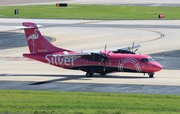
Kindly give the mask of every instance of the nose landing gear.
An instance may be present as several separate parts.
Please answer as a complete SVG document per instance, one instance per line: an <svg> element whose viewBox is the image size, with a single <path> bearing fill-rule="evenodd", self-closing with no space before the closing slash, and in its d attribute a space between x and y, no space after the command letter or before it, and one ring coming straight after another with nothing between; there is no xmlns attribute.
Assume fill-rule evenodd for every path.
<svg viewBox="0 0 180 114"><path fill-rule="evenodd" d="M149 78L153 78L154 77L154 73L148 73L149 77Z"/></svg>

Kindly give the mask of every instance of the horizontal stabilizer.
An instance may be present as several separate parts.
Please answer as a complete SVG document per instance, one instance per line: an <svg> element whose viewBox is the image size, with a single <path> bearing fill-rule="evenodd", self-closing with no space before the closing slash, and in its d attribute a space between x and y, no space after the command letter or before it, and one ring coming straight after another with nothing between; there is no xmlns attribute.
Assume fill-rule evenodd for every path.
<svg viewBox="0 0 180 114"><path fill-rule="evenodd" d="M20 30L32 28L44 28L44 26L40 25L36 25L34 26L21 26L15 27L15 29Z"/></svg>

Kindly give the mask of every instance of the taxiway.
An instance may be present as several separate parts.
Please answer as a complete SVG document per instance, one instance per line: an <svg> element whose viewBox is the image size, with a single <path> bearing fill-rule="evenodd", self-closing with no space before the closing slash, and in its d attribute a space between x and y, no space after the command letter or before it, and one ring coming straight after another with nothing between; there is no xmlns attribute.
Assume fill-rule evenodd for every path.
<svg viewBox="0 0 180 114"><path fill-rule="evenodd" d="M114 49L118 48L122 46L130 45L134 41L142 45L138 52L148 54L154 54L156 59L164 62L163 58L167 57L165 52L179 49L179 44L180 40L178 36L180 35L179 29L173 28L173 27L180 23L180 21L172 21L173 25L170 20L166 21L165 20L149 21L103 21L81 20L57 20L21 19L16 19L16 22L12 24L11 19L0 19L0 24L3 22L0 35L1 43L9 40L9 45L0 50L1 63L0 70L1 74L0 75L1 89L26 89L49 90L72 91L96 91L117 92L140 93L156 93L175 94L179 94L180 78L180 70L178 70L179 62L178 64L179 59L177 57L177 66L173 69L169 70L170 66L163 70L155 74L155 78L152 79L147 76L143 76L143 74L125 73L113 73L103 77L98 75L87 79L84 75L85 73L81 71L74 71L58 68L42 63L35 61L33 61L22 58L22 53L28 52L23 31L15 31L12 26L21 26L21 22L28 21L32 21L47 27L44 29L40 29L43 35L57 39L53 44L57 46L77 51L99 50L103 50L105 44L108 43L108 49ZM179 56L179 55L175 53L171 53L167 56L172 58ZM10 46L15 43L17 47L12 47ZM127 27L121 27L126 25L128 22ZM11 37L6 38L9 34ZM154 25L154 23L158 23L158 25ZM6 30L2 30L4 27ZM6 34L2 34L5 32L6 31ZM164 64L166 65L166 61ZM153 26L155 27L148 27Z"/></svg>
<svg viewBox="0 0 180 114"><path fill-rule="evenodd" d="M123 20L119 21L89 20L67 20L55 19L51 20L47 19L12 19L0 18L0 89L10 89L33 90L71 91L87 91L110 92L135 93L158 94L180 94L180 57L179 52L180 48L179 44L180 40L180 29L179 31L180 20L145 20L127 21ZM98 75L87 79L84 72L80 71L73 71L59 68L35 61L23 58L22 53L28 52L28 47L27 47L23 31L15 31L14 26L21 26L21 22L29 21L44 25L47 29L40 29L43 35L54 39L53 44L57 46L77 51L99 50L103 50L106 43L108 49L115 49L124 46L131 45L133 41L140 43L142 47L138 51L139 53L150 54L165 67L163 70L155 74L155 78L148 78L148 76L143 76L143 74L125 73L113 73L103 77ZM62 0L59 2L63 2L79 4L105 4L128 5L166 6L179 5L178 0L163 0L159 1L155 0L147 1L149 0L113 0L109 1L99 0L67 0ZM29 2L20 0L13 1L3 0L0 5L12 5L42 4L55 4L57 1L39 0Z"/></svg>

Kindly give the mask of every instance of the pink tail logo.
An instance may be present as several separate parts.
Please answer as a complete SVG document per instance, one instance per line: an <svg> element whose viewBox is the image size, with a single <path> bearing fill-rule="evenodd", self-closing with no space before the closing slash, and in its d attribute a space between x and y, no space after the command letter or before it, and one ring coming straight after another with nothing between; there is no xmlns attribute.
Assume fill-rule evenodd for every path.
<svg viewBox="0 0 180 114"><path fill-rule="evenodd" d="M28 40L32 39L33 40L38 39L39 36L38 35L37 31L38 31L40 30L36 29L34 31L35 34L31 34L28 38Z"/></svg>
<svg viewBox="0 0 180 114"><path fill-rule="evenodd" d="M30 35L27 39L29 42L30 38L32 40L31 43L33 47L33 54L35 51L34 52L35 45L37 47L34 42L34 40L38 39L39 37L38 33L36 33L40 30L36 29L35 29L33 34Z"/></svg>

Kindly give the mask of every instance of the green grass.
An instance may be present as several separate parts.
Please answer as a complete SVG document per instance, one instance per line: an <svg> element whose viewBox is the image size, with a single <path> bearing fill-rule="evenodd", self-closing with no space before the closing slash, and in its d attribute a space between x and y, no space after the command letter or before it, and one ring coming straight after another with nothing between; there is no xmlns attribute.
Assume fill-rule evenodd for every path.
<svg viewBox="0 0 180 114"><path fill-rule="evenodd" d="M180 19L180 14L179 16L180 8L180 7L174 7L154 6L125 6L105 5L81 5L71 4L67 6L69 7L57 7L54 5L39 5L19 6L0 6L0 17L17 18L50 18L69 19L95 19L114 20L132 20L137 19L135 20L143 19L141 20L152 19L158 19L158 15L163 13L164 15L165 13L165 19ZM19 15L17 16L14 15L14 11L15 9L19 9Z"/></svg>
<svg viewBox="0 0 180 114"><path fill-rule="evenodd" d="M88 113L93 114L148 114L179 114L180 112L180 96L176 95L159 95L137 94L131 94L113 93L109 93L87 92L63 92L41 91L31 91L11 90L0 90L0 113L9 114L14 114L12 113L19 114L17 113L34 114L57 114L61 113L68 114L84 114Z"/></svg>

